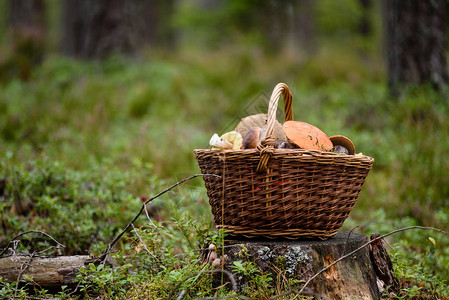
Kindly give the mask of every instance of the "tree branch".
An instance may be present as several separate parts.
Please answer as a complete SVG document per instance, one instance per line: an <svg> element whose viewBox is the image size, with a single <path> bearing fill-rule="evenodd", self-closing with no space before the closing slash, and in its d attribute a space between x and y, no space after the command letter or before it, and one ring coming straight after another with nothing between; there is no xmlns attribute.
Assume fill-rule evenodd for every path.
<svg viewBox="0 0 449 300"><path fill-rule="evenodd" d="M50 238L53 241L59 246L65 247L64 245L58 242L58 241L48 234L42 231L34 230L31 230L18 234L12 238L6 246L0 253L0 257L3 255L11 244L12 243L17 239L22 236L31 233L35 233L43 235Z"/></svg>
<svg viewBox="0 0 449 300"><path fill-rule="evenodd" d="M124 229L124 230L117 235L109 244L107 248L103 254L97 259L104 262L102 263L105 263L107 255L109 254L111 250L114 246L120 239L132 226L134 222L135 222L145 209L146 205L155 199L169 191L170 191L177 186L191 179L202 176L202 177L207 176L212 176L221 177L221 176L214 174L197 174L186 178L167 188L162 191L156 195L150 198L142 204L142 206L138 213L135 216L128 224Z"/></svg>
<svg viewBox="0 0 449 300"><path fill-rule="evenodd" d="M159 260L147 247L142 238L141 238L133 224L131 224L133 229L133 230L137 236L139 240L143 247L150 256L159 261Z"/></svg>

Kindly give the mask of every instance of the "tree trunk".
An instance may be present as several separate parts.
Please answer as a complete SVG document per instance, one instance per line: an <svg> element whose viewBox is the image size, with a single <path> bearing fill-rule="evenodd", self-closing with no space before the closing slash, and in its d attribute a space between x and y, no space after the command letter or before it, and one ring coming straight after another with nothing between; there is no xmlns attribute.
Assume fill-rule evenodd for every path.
<svg viewBox="0 0 449 300"><path fill-rule="evenodd" d="M0 277L7 282L22 281L25 275L32 278L31 284L43 287L50 287L73 284L76 277L77 273L80 268L92 261L92 257L86 255L74 256L62 256L45 258L37 257L31 258L30 256L19 255L0 258Z"/></svg>
<svg viewBox="0 0 449 300"><path fill-rule="evenodd" d="M45 27L45 8L43 0L10 0L9 5L9 22L10 26L14 28L21 27L39 27L42 31Z"/></svg>
<svg viewBox="0 0 449 300"><path fill-rule="evenodd" d="M230 240L224 249L224 253L227 257L224 269L231 272L236 280L238 288L242 288L251 280L251 276L243 276L235 271L233 267L235 261L254 262L261 273L273 278L272 286L288 286L292 280L305 282L310 279L313 275L344 255L358 248L367 242L367 236L355 233L338 233L336 237L328 240L276 241ZM339 262L312 280L305 290L307 294L313 296L317 299L379 299L376 276L371 263L368 246L351 256ZM222 282L217 282L218 286ZM217 281L221 279L216 277Z"/></svg>
<svg viewBox="0 0 449 300"><path fill-rule="evenodd" d="M308 54L311 54L315 52L317 47L316 42L316 30L315 1L311 0L298 0L291 4L291 16L288 18L291 19L291 29L290 38L291 40L290 44L297 50L298 48Z"/></svg>
<svg viewBox="0 0 449 300"><path fill-rule="evenodd" d="M161 47L166 49L173 50L176 46L176 35L171 23L171 17L174 11L176 2L175 0L152 0L150 1L144 1L142 10L143 30L143 36L146 43L153 47Z"/></svg>
<svg viewBox="0 0 449 300"><path fill-rule="evenodd" d="M288 21L289 14L288 9L291 8L291 0L283 2L272 0L266 0L264 1L254 2L256 6L254 13L258 14L255 26L256 30L260 30L261 35L264 37L265 49L268 53L279 53L280 51L285 45L289 27L289 19Z"/></svg>
<svg viewBox="0 0 449 300"><path fill-rule="evenodd" d="M34 66L41 63L44 57L46 29L46 18L44 0L10 0L9 5L9 29L12 39L12 56L9 58L11 63L11 68L10 72L18 76L23 79L28 79Z"/></svg>
<svg viewBox="0 0 449 300"><path fill-rule="evenodd" d="M138 48L140 40L136 28L136 23L139 19L138 15L141 1L103 0L94 1L88 0L65 0L64 5L64 27L63 50L66 54L86 58L103 58L114 53L122 53L126 54L135 52Z"/></svg>
<svg viewBox="0 0 449 300"><path fill-rule="evenodd" d="M372 31L372 26L370 18L370 11L372 7L372 1L370 0L359 0L359 1L361 8L362 13L359 24L358 29L359 32L362 36L367 37L371 35L373 30Z"/></svg>
<svg viewBox="0 0 449 300"><path fill-rule="evenodd" d="M384 0L384 8L386 27L386 48L388 67L388 83L390 91L393 96L399 96L401 88L407 85L414 85L431 84L434 88L439 89L446 86L448 82L448 77L446 57L446 0L425 1L415 0Z"/></svg>
<svg viewBox="0 0 449 300"><path fill-rule="evenodd" d="M62 43L62 50L66 55L73 56L77 56L81 57L84 50L85 44L85 40L88 24L88 20L91 18L88 16L89 10L89 5L87 1L71 0L65 0L63 4L63 30L64 28Z"/></svg>

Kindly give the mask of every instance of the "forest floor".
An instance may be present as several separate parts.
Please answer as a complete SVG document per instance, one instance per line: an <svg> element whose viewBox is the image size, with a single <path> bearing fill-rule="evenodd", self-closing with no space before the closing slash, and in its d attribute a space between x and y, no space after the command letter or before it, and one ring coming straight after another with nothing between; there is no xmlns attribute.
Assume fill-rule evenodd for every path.
<svg viewBox="0 0 449 300"><path fill-rule="evenodd" d="M329 135L341 134L352 138L357 151L374 158L375 162L357 202L341 230L365 233L385 233L408 226L427 226L449 231L448 121L449 101L431 90L424 88L408 90L399 100L388 97L382 64L379 58L348 53L344 50L320 51L312 57L284 55L282 60L266 56L251 49L225 49L212 53L185 52L170 56L158 53L135 59L114 57L103 62L83 62L57 56L50 57L32 72L30 80L4 79L0 84L0 196L1 249L18 233L33 230L46 232L66 247L56 249L51 239L38 234L23 235L15 250L24 254L47 249L46 254L87 254L100 255L139 210L144 201L182 179L199 172L192 149L207 147L211 134L229 132L246 114L266 112L269 95L278 82L286 82L292 91L294 118L317 126ZM119 241L114 249L115 268L91 265L81 272L78 291L87 297L136 297L145 291L150 299L166 298L183 290L187 299L231 295L229 286L213 290L210 274L190 276L210 267L202 263L198 249L205 243L221 244L223 234L215 230L202 179L194 179L154 200L150 210L152 222L143 214L135 223L135 227ZM388 236L388 250L394 264L395 273L404 283L400 294L385 296L392 299L447 299L449 295L449 236L435 231L415 229ZM261 274L255 274L255 280L241 296L268 298L277 294ZM30 290L0 281L0 297L26 298ZM67 300L74 296L65 287L57 296ZM35 289L35 297L46 297L48 291ZM292 282L292 289L301 284Z"/></svg>

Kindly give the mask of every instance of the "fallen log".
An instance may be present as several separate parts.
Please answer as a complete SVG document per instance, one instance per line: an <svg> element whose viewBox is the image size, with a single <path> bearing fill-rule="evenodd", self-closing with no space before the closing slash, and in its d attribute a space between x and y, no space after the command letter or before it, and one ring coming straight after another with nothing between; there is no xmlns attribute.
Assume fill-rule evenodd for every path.
<svg viewBox="0 0 449 300"><path fill-rule="evenodd" d="M31 284L43 287L53 287L73 284L79 269L93 261L93 257L86 255L47 257L34 257L30 255L14 255L3 258L0 258L0 277L6 282L24 281L25 276L31 278Z"/></svg>

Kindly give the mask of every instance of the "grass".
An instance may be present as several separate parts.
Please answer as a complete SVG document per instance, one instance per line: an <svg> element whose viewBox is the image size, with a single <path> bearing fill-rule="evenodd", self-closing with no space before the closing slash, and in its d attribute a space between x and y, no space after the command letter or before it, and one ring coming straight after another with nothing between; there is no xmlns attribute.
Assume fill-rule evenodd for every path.
<svg viewBox="0 0 449 300"><path fill-rule="evenodd" d="M31 229L46 231L67 247L63 249L64 254L99 253L138 210L143 200L182 178L199 172L192 149L206 147L211 134L226 132L248 113L265 107L272 88L280 81L286 82L292 90L294 98L293 109L295 119L316 125L329 135L342 134L352 138L357 151L375 158L375 163L356 206L344 226L345 231L359 225L357 230L367 234L388 231L410 225L434 226L449 232L449 161L448 157L449 101L433 91L423 88L408 91L400 100L390 99L387 94L381 61L376 56L348 53L348 49L325 47L313 56L285 53L281 58L267 56L253 49L226 48L212 53L187 51L170 56L158 53L134 59L113 57L104 62L83 62L56 56L50 57L39 67L33 70L30 81L12 79L1 82L0 107L0 215L2 248L15 234ZM161 292L148 297L166 297L175 289L186 290L189 297L213 296L215 291L209 288L210 276L188 277L206 267L198 258L197 243L218 238L201 181L195 180L154 202L159 220L152 228L143 216L137 224L139 234L162 261L158 266L145 251L135 251L140 242L132 233L118 245L117 259L124 266L113 271L88 267L82 282L84 295L129 295L141 290ZM409 231L390 238L397 274L414 284L448 297L449 237L429 231ZM19 246L21 251L50 246L50 241L29 236ZM4 284L3 295L21 294L11 286ZM146 268L129 267L130 263L150 266ZM252 289L269 293L258 284ZM229 296L229 289L217 292ZM114 279L112 288L104 283Z"/></svg>

